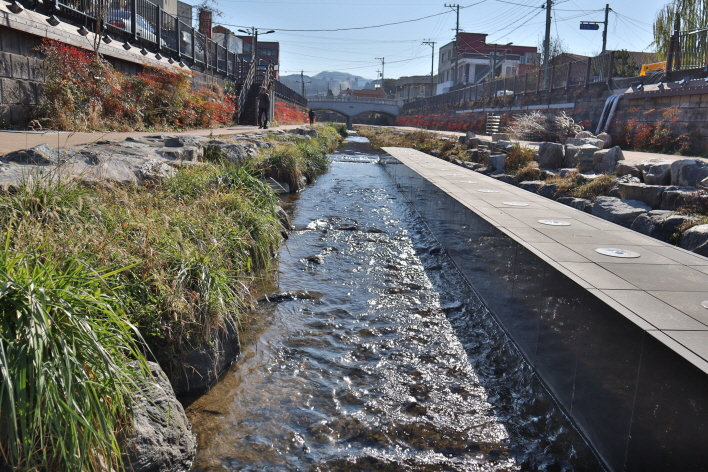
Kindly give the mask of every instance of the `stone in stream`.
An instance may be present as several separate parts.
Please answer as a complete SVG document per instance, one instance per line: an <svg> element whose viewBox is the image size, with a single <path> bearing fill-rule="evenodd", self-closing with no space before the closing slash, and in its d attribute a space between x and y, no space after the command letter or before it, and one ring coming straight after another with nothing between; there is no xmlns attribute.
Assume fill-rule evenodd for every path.
<svg viewBox="0 0 708 472"><path fill-rule="evenodd" d="M279 303L286 301L318 299L322 297L323 293L312 291L306 291L297 291L277 292L266 295L257 301L260 303L264 302Z"/></svg>

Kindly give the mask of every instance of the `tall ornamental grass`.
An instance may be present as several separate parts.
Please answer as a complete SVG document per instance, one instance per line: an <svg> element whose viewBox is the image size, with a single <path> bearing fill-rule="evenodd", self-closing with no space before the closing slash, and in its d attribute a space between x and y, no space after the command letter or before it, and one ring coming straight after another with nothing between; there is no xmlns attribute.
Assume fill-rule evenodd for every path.
<svg viewBox="0 0 708 472"><path fill-rule="evenodd" d="M75 258L57 260L52 253L17 252L9 249L9 240L0 254L0 437L0 459L13 470L54 471L83 471L116 470L122 468L118 438L130 424L129 401L141 376L128 362L136 359L145 367L137 330L127 319L120 305L117 292L109 287L119 272L105 269L94 270L82 260Z"/></svg>

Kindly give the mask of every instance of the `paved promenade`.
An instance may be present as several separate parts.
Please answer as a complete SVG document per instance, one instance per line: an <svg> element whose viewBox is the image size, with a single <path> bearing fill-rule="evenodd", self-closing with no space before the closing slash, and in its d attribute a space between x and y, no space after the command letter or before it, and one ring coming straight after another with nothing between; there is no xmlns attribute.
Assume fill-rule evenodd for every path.
<svg viewBox="0 0 708 472"><path fill-rule="evenodd" d="M83 145L105 140L123 140L129 137L135 137L157 135L175 136L180 135L215 136L246 134L260 131L257 126L249 125L237 125L221 128L188 130L181 132L160 131L144 132L67 132L45 131L0 131L0 155L17 150L30 148L44 143L55 147L76 146ZM306 124L300 125L287 125L268 128L275 130L297 128Z"/></svg>

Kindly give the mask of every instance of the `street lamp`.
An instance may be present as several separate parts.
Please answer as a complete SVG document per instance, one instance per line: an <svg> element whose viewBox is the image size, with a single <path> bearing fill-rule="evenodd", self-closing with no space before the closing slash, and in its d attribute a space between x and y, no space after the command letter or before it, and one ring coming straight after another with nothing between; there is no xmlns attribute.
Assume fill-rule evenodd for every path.
<svg viewBox="0 0 708 472"><path fill-rule="evenodd" d="M257 46L259 30L253 27L249 30L239 29L238 31L246 34L253 37L252 51L253 57L253 61L257 63L257 59L258 51ZM270 30L260 34L267 34L274 33L276 30Z"/></svg>

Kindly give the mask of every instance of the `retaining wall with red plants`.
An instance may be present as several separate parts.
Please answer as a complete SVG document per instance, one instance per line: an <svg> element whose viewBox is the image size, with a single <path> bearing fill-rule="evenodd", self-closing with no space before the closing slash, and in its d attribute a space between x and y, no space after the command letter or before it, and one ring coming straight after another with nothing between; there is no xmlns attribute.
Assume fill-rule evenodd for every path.
<svg viewBox="0 0 708 472"><path fill-rule="evenodd" d="M274 121L276 121L280 124L301 124L309 122L306 110L304 108L281 101L275 101L274 106Z"/></svg>

